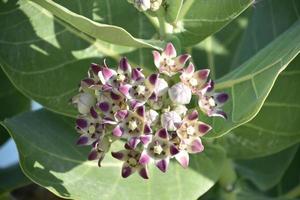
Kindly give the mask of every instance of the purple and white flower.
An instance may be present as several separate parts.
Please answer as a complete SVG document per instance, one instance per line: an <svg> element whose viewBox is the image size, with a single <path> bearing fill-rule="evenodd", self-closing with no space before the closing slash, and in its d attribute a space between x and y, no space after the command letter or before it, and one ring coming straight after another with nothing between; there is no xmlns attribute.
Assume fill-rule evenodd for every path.
<svg viewBox="0 0 300 200"><path fill-rule="evenodd" d="M221 117L225 119L227 119L227 114L222 110L222 106L228 101L229 97L227 93L218 93L214 92L214 83L211 79L202 90L198 93L199 97L198 104L201 110L209 116L211 117L214 116Z"/></svg>
<svg viewBox="0 0 300 200"><path fill-rule="evenodd" d="M168 43L166 46L166 47L162 53L161 53L157 51L153 51L154 61L155 66L159 69L159 72L167 75L168 76L172 76L174 75L184 68L185 64L190 57L190 55L186 54L181 55L177 57L176 58L177 55L176 50L172 43Z"/></svg>
<svg viewBox="0 0 300 200"><path fill-rule="evenodd" d="M88 76L80 82L79 94L73 97L72 102L77 108L79 114L76 121L76 129L80 136L76 144L82 146L91 145L91 150L88 156L88 160L98 160L99 166L115 140L126 139L124 148L116 152L112 152L112 156L117 159L123 161L121 176L125 178L136 172L144 179L149 179L147 167L152 161L163 172L167 171L170 159L175 158L185 169L189 165L189 154L200 153L205 149L200 138L209 132L213 127L198 120L199 116L196 110L189 111L192 95L198 96L198 103L201 110L209 116L220 116L226 118L226 114L221 108L228 99L228 95L224 93L217 93L213 91L214 86L212 81L207 81L209 73L208 69L195 71L195 67L191 62L186 69L185 64L190 57L187 53L177 57L176 50L172 44L168 43L162 54L154 50L154 62L159 72L146 76L140 67L131 67L127 58L122 58L119 63L118 68L114 70L104 63L103 65L92 64L88 72ZM176 77L171 77L180 72L180 80Z"/></svg>

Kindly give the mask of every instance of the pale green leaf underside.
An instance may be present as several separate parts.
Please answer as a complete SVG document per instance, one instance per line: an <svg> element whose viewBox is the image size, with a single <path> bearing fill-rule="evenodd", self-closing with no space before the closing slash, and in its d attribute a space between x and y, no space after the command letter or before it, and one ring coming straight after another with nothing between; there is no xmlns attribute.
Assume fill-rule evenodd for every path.
<svg viewBox="0 0 300 200"><path fill-rule="evenodd" d="M158 45L162 45L157 41L148 41L140 39L135 38L131 35L124 29L113 25L103 24L93 21L81 15L77 14L58 4L53 1L49 0L31 0L50 12L62 20L80 31L94 38L114 44L135 47L142 47L155 48L160 49Z"/></svg>
<svg viewBox="0 0 300 200"><path fill-rule="evenodd" d="M97 199L108 200L112 199L121 200L128 199L132 200L137 199L196 199L214 185L220 174L222 164L224 159L224 152L217 147L207 145L205 151L198 155L192 156L190 167L184 170L178 163L172 162L167 173L163 174L156 168L150 167L150 179L146 181L142 179L136 174L126 179L120 178L121 162L112 158L108 154L104 160L102 168L98 168L97 163L86 160L88 148L76 147L75 144L78 136L73 127L73 120L68 119L61 116L56 115L44 110L35 112L29 113L4 121L4 125L8 130L15 141L20 155L20 163L23 170L29 178L58 195L66 198L79 199ZM113 145L113 150L121 150L120 143Z"/></svg>
<svg viewBox="0 0 300 200"><path fill-rule="evenodd" d="M231 131L232 132L221 139L221 143L228 151L229 157L246 159L268 155L278 152L300 141L299 120L300 122L300 96L298 92L298 88L300 83L299 74L300 76L300 58L298 55L283 73L281 73L271 92L257 116L249 122Z"/></svg>
<svg viewBox="0 0 300 200"><path fill-rule="evenodd" d="M115 67L117 63L113 61L118 59L122 56L118 55L132 49L110 44L97 40L97 41L83 34L79 34L67 25L56 18L50 13L33 2L25 0L21 0L16 2L9 1L8 3L0 2L0 25L2 28L0 34L0 65L16 88L27 96L43 105L45 107L56 112L70 116L75 116L77 113L69 101L75 94L78 89L78 83L86 76L90 63L102 63L104 58L108 56L107 63ZM137 19L133 20L131 25L138 29L133 32L131 27L132 34L150 37L153 33L150 24L143 15L138 15ZM123 10L116 13L107 12L118 2L114 1L110 1L108 5L107 2L101 2L101 5L97 5L101 11L108 14L104 17L102 21L107 22L114 22L119 17L126 15ZM85 5L82 1L77 1L79 4L79 13L88 16L93 14L98 16L98 11L94 9L95 13L91 13L90 7ZM139 49L134 55L144 64L143 49ZM67 1L61 1L61 3L70 3ZM114 60L110 60L111 56Z"/></svg>
<svg viewBox="0 0 300 200"><path fill-rule="evenodd" d="M183 46L190 46L198 43L210 35L216 32L226 25L234 19L253 3L253 0L196 0L186 0L183 5L183 6L179 15L179 27L183 25L184 31L177 34L181 41Z"/></svg>
<svg viewBox="0 0 300 200"><path fill-rule="evenodd" d="M218 90L227 92L230 97L230 101L225 105L224 109L229 115L228 120L224 120L215 118L211 122L214 128L213 133L209 134L208 137L218 137L243 124L251 120L259 111L272 88L275 81L281 71L285 69L290 62L296 57L300 50L300 23L299 21L265 48L238 68L217 81L216 89Z"/></svg>

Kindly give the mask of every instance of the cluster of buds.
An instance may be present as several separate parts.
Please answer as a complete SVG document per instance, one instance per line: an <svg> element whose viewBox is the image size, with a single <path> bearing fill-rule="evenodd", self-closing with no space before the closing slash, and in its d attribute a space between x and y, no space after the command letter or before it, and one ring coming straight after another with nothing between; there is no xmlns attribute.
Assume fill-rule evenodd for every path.
<svg viewBox="0 0 300 200"><path fill-rule="evenodd" d="M134 5L138 10L143 12L149 10L153 11L157 11L161 6L163 2L163 0L128 0L128 2Z"/></svg>
<svg viewBox="0 0 300 200"><path fill-rule="evenodd" d="M209 116L217 116L226 118L226 114L221 109L222 105L228 100L228 95L224 93L215 93L213 81L208 79L209 69L195 71L195 67L191 62L185 67L191 55L185 54L177 56L173 45L169 42L163 52L153 51L154 63L159 72L145 76L141 68L132 68L127 59L122 57L116 70L109 68L105 63L102 65L92 64L87 77L81 81L79 92L72 100L80 114L76 122L76 128L81 135L77 143L79 145L91 145L92 149L88 157L89 160L98 160L99 167L105 155L110 149L112 143L117 140L125 140L124 149L110 154L115 158L123 162L122 177L127 177L137 171L142 178L148 179L148 163L154 163L161 172L166 172L171 158L175 158L184 168L188 167L189 161L189 154L201 153L205 149L200 138L210 131L213 127L199 120L198 107L189 111L186 106L190 103L193 95L198 98L199 109Z"/></svg>

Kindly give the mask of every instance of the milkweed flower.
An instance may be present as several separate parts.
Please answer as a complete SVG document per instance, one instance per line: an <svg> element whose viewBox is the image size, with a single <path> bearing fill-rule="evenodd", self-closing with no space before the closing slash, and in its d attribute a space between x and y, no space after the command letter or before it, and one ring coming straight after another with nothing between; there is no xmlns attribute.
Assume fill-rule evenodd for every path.
<svg viewBox="0 0 300 200"><path fill-rule="evenodd" d="M214 82L211 80L210 80L203 89L199 91L198 96L199 94L199 99L198 104L201 110L209 116L214 116L221 117L226 119L227 118L227 114L222 110L222 106L228 101L229 97L227 93L218 93L214 92Z"/></svg>
<svg viewBox="0 0 300 200"><path fill-rule="evenodd" d="M146 75L140 67L132 67L126 57L122 58L115 68L110 67L104 61L103 65L92 64L88 72L88 76L80 82L79 93L72 98L72 102L78 110L78 115L75 128L80 135L76 145L85 146L91 146L91 150L88 156L88 160L98 160L99 167L115 141L120 140L125 142L124 148L110 153L113 157L123 162L121 173L122 177L126 178L136 172L144 179L149 179L148 165L153 163L161 172L167 172L170 160L174 158L185 168L189 165L189 154L201 153L204 149L203 138L213 127L199 120L199 114L195 108L190 109L192 99L198 98L198 108L210 117L219 116L226 118L226 114L221 108L228 99L227 93L214 92L214 82L209 79L209 69L195 70L195 66L191 62L185 66L191 55L186 54L178 56L173 45L169 42L163 52L153 51L154 62L159 71ZM179 73L179 80L175 75Z"/></svg>
<svg viewBox="0 0 300 200"><path fill-rule="evenodd" d="M154 63L157 68L158 68L159 72L164 74L168 76L172 76L179 72L179 71L183 69L185 64L191 56L187 54L185 54L178 56L175 48L172 43L168 43L166 46L166 47L162 53L161 53L157 51L153 51Z"/></svg>

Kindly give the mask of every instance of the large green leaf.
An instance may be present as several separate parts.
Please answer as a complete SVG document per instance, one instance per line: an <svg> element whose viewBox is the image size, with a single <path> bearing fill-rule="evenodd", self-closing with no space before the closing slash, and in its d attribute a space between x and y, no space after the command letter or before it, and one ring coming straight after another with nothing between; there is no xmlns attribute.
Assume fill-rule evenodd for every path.
<svg viewBox="0 0 300 200"><path fill-rule="evenodd" d="M214 185L220 174L225 155L223 151L216 146L207 145L204 152L191 158L191 165L188 169L184 169L178 164L172 162L168 172L164 174L154 167L150 167L151 178L146 181L141 179L137 174L127 179L122 179L120 175L120 170L121 162L111 158L108 154L103 163L103 167L99 169L96 163L85 160L89 149L80 148L75 146L75 142L77 138L73 126L73 120L68 119L58 115L56 115L44 110L35 112L28 113L5 121L4 125L9 131L16 143L20 156L20 163L23 170L29 178L58 195L63 197L77 199L122 199L126 198L131 199L141 199L145 198L152 199L196 199ZM114 150L119 149L119 143L112 147Z"/></svg>
<svg viewBox="0 0 300 200"><path fill-rule="evenodd" d="M298 22L269 45L238 68L217 81L216 90L226 91L230 97L230 101L226 104L224 108L229 114L228 120L218 119L219 118L209 119L214 128L213 133L209 134L208 137L218 137L227 133L231 130L251 120L258 112L262 106L280 72L285 69L290 62L296 57L300 50L300 22Z"/></svg>
<svg viewBox="0 0 300 200"><path fill-rule="evenodd" d="M30 183L32 182L25 176L21 170L19 165L17 164L15 165L14 165L4 169L0 169L0 196L5 194L16 188L21 187Z"/></svg>
<svg viewBox="0 0 300 200"><path fill-rule="evenodd" d="M243 159L263 156L278 152L300 141L299 123L300 117L300 96L298 92L298 89L300 82L299 76L300 72L300 57L298 56L279 77L278 80L264 104L261 110L255 118L249 122L231 131L231 133L220 139L222 144L227 150L230 157L237 158L243 158Z"/></svg>
<svg viewBox="0 0 300 200"><path fill-rule="evenodd" d="M238 171L242 177L250 180L261 190L267 190L273 187L278 184L291 163L297 151L298 145L273 155L250 160L239 160L235 162L237 167Z"/></svg>
<svg viewBox="0 0 300 200"><path fill-rule="evenodd" d="M49 0L31 0L44 8L52 13L56 16L63 21L68 24L91 37L108 42L109 43L120 45L136 47L143 47L158 48L159 42L157 41L148 41L140 39L135 38L124 29L120 27L112 25L98 23L87 18L81 15L77 14L58 4L53 1Z"/></svg>
<svg viewBox="0 0 300 200"><path fill-rule="evenodd" d="M102 63L102 59L107 56L111 57L115 60L119 59L121 53L132 51L131 49L109 44L102 41L95 40L83 34L78 34L78 32L66 24L53 17L49 12L34 3L24 0L16 1L0 2L0 13L1 11L0 25L2 28L0 34L0 64L12 82L22 93L38 102L47 108L57 112L71 116L77 115L75 109L68 103L70 99L76 92L79 81L85 76L91 62ZM155 32L146 18L133 8L134 12L130 15L120 8L115 12L110 12L119 1L78 1L76 5L70 1L64 0L60 2L69 8L87 17L103 22L112 23L125 26L125 20L117 20L118 18L125 19L128 15L133 19L128 27L132 34L144 37L151 37ZM134 56L142 58L142 51L138 51ZM126 1L121 4L129 5ZM108 63L112 63L112 60L108 59Z"/></svg>
<svg viewBox="0 0 300 200"><path fill-rule="evenodd" d="M227 68L231 70L235 69L241 64L250 58L274 40L290 27L293 24L299 20L300 16L300 1L292 0L287 0L283 1L279 0L270 0L266 1L257 1L253 10L253 13L249 21L249 25L245 31L242 38L238 43L238 47L235 51L234 56L231 63Z"/></svg>
<svg viewBox="0 0 300 200"><path fill-rule="evenodd" d="M183 46L190 46L198 43L204 39L208 36L216 32L226 25L238 16L242 12L252 4L254 0L242 0L238 1L234 0L186 0L183 5L183 6L179 15L178 23L178 27L182 32L178 33L177 35L180 39Z"/></svg>
<svg viewBox="0 0 300 200"><path fill-rule="evenodd" d="M267 45L299 19L300 1L290 0L283 1L279 0L273 0L271 1L257 1L254 7L249 8L246 12L239 16L223 29L205 40L193 48L193 56L195 64L199 67L209 67L211 70L211 74L213 78L219 78L236 68Z"/></svg>
<svg viewBox="0 0 300 200"><path fill-rule="evenodd" d="M20 112L28 110L30 107L30 100L26 98L15 89L6 76L2 70L0 68L0 103L1 101L0 108L0 121L1 121L5 118L11 117L12 116ZM0 145L1 145L5 142L6 142L9 137L9 136L6 132L1 126L0 129Z"/></svg>

